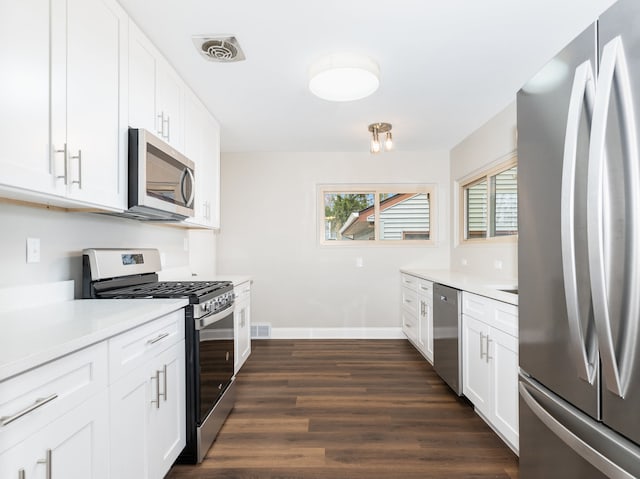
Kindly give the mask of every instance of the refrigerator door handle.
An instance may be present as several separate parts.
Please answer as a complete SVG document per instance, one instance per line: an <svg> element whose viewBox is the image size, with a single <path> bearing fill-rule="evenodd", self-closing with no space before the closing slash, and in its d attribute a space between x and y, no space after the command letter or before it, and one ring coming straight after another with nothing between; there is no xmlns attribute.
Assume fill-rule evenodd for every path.
<svg viewBox="0 0 640 479"><path fill-rule="evenodd" d="M519 391L522 398L533 414L554 434L578 454L596 468L602 472L608 477L613 477L621 479L632 479L636 477L623 469L617 464L584 441L563 424L550 412L542 405L530 391L533 387L520 380L519 385ZM568 413L565 411L558 411L559 416ZM559 409L563 406L554 402Z"/></svg>
<svg viewBox="0 0 640 479"><path fill-rule="evenodd" d="M576 171L580 122L585 104L589 122L592 118L595 95L595 84L592 64L590 60L577 67L575 71L568 112L562 174L561 199L561 244L565 294L572 353L579 377L590 384L594 383L597 370L596 364L598 351L596 335L592 334L586 339L581 320L584 313L589 314L589 310L582 311L579 303L575 240L575 213Z"/></svg>
<svg viewBox="0 0 640 479"><path fill-rule="evenodd" d="M603 375L607 389L623 399L629 384L636 355L635 341L637 337L640 303L637 293L640 289L639 248L640 237L638 219L640 204L640 176L638 172L638 154L636 136L636 128L628 70L622 40L617 36L603 47L590 141L588 175L588 227L589 261L595 321L601 355ZM609 109L614 81L622 99L620 106L623 149L626 162L625 166L628 196L625 205L628 210L626 217L629 221L624 227L628 245L624 283L627 292L624 318L627 323L621 325L624 336L619 355L615 351L608 300L609 295L606 272L604 215L606 148L606 137Z"/></svg>

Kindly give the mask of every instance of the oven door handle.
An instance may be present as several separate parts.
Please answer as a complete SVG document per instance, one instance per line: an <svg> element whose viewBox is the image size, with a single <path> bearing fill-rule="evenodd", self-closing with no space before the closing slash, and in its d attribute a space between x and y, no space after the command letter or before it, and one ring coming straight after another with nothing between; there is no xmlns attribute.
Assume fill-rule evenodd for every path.
<svg viewBox="0 0 640 479"><path fill-rule="evenodd" d="M217 313L200 318L196 320L196 330L201 330L212 324L225 318L230 314L233 314L235 307L235 303L229 307L224 310Z"/></svg>

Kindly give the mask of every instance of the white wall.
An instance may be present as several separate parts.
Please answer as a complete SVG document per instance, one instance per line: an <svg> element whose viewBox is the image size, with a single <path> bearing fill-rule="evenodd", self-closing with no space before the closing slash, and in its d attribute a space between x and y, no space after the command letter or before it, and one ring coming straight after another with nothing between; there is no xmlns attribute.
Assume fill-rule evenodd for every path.
<svg viewBox="0 0 640 479"><path fill-rule="evenodd" d="M252 302L252 323L270 323L275 328L359 328L400 327L399 312L399 267L411 265L433 268L447 268L449 264L449 164L447 152L418 153L388 152L373 156L368 153L230 153L222 155L221 223L222 227L218 240L218 274L246 274L253 277ZM436 185L436 205L438 217L438 240L436 246L320 246L317 231L317 185L340 183L432 183ZM363 258L363 268L356 267L356 258Z"/></svg>
<svg viewBox="0 0 640 479"><path fill-rule="evenodd" d="M76 299L81 296L82 263L81 259L82 249L93 247L158 247L164 254L166 268L189 268L189 252L184 249L187 230L168 226L154 225L127 219L88 213L70 213L38 207L25 206L0 202L0 222L2 234L0 238L0 287L28 284L45 283L73 279L75 283ZM26 237L41 238L41 262L36 264L26 264Z"/></svg>
<svg viewBox="0 0 640 479"><path fill-rule="evenodd" d="M508 279L517 278L517 241L479 244L465 244L460 242L459 223L459 180L484 169L491 164L509 159L516 149L516 105L515 101L451 150L451 203L454 207L450 229L452 238L451 269L498 279ZM502 265L501 269L496 268L496 261Z"/></svg>

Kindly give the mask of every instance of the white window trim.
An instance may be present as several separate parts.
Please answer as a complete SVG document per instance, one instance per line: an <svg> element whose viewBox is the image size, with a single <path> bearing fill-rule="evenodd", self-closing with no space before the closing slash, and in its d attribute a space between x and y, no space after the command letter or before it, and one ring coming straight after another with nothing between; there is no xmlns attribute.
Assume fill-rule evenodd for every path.
<svg viewBox="0 0 640 479"><path fill-rule="evenodd" d="M516 151L512 153L503 157L482 170L475 172L456 181L458 189L458 206L457 210L458 218L458 236L459 244L482 244L517 243L518 239L518 234L505 236L489 236L482 238L466 238L466 211L465 188L485 178L487 181L487 188L490 189L490 178L499 173L505 171L518 164ZM487 226L487 232L490 231L492 218L490 205L488 203ZM488 194L488 201L491 201L490 194Z"/></svg>
<svg viewBox="0 0 640 479"><path fill-rule="evenodd" d="M333 247L394 246L435 246L437 237L437 184L416 184L394 183L382 184L369 183L365 184L317 184L316 204L317 218L317 237L320 245ZM375 224L375 240L338 241L325 239L324 193L373 193L375 198L374 204ZM380 221L379 198L380 193L425 193L429 195L429 240L380 240Z"/></svg>

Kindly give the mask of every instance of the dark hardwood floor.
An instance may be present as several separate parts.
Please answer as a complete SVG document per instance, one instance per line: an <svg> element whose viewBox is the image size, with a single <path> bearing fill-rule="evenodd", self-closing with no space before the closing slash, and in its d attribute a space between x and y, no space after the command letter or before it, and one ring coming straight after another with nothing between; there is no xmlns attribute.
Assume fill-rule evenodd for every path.
<svg viewBox="0 0 640 479"><path fill-rule="evenodd" d="M253 353L237 377L238 396L236 405L203 463L197 466L175 466L166 478L173 479L233 478L238 479L355 479L500 478L518 478L518 459L476 414L466 401L455 396L411 345L406 340L253 340Z"/></svg>

